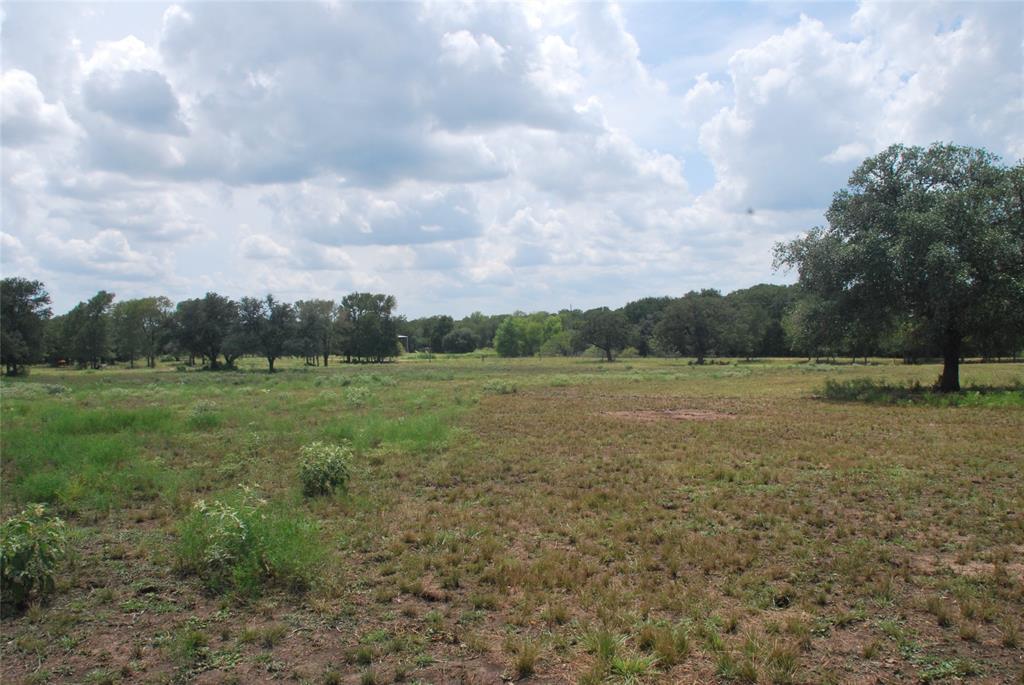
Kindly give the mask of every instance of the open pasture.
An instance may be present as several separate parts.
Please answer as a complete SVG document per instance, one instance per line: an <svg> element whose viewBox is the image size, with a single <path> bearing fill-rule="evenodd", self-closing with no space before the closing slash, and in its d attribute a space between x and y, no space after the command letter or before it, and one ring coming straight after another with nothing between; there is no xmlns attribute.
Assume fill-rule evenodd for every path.
<svg viewBox="0 0 1024 685"><path fill-rule="evenodd" d="M969 364L962 367L963 383L1009 390L962 396L958 407L909 398L838 401L821 397L826 380L932 384L940 369L933 365L817 365L784 360L697 367L680 360L498 359L472 356L371 366L290 367L270 376L256 359L239 372L107 369L99 372L34 369L29 379L3 382L1 442L4 516L39 501L68 521L71 553L60 567L54 595L2 620L2 682L115 682L490 683L507 679L543 683L864 682L1024 682L1024 367L1016 364ZM352 446L346 491L304 498L298 475L300 448L315 441ZM227 519L244 523L248 547L217 548L218 526Z"/></svg>

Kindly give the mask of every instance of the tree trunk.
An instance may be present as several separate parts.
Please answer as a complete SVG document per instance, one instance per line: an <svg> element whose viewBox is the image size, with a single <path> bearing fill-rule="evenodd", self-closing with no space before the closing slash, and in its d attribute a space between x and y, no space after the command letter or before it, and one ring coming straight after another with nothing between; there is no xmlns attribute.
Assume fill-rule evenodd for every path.
<svg viewBox="0 0 1024 685"><path fill-rule="evenodd" d="M269 357L267 357L269 368L269 373L274 373L274 364L275 360L274 357L267 356Z"/></svg>
<svg viewBox="0 0 1024 685"><path fill-rule="evenodd" d="M323 357L323 366L326 367L328 366L329 356L329 352L324 352Z"/></svg>
<svg viewBox="0 0 1024 685"><path fill-rule="evenodd" d="M941 377L939 390L944 393L960 391L959 368L962 338L959 332L951 328L947 330L943 348L944 365Z"/></svg>
<svg viewBox="0 0 1024 685"><path fill-rule="evenodd" d="M608 362L612 362L613 360L612 354L611 347L610 347L605 350L606 356L606 358Z"/></svg>

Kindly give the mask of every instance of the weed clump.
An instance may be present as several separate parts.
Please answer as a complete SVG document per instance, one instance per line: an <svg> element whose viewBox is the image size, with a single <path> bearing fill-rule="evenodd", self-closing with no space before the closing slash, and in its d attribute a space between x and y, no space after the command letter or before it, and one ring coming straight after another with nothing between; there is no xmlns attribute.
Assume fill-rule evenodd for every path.
<svg viewBox="0 0 1024 685"><path fill-rule="evenodd" d="M258 596L266 586L277 586L296 591L306 590L311 584L323 555L317 539L317 525L306 517L270 505L247 487L239 493L213 502L197 501L190 515L180 524L176 558L179 571L199 576L212 592L234 591L246 596Z"/></svg>
<svg viewBox="0 0 1024 685"><path fill-rule="evenodd" d="M502 395L513 394L517 392L517 386L512 382L501 379L494 379L484 383L483 390L488 393Z"/></svg>
<svg viewBox="0 0 1024 685"><path fill-rule="evenodd" d="M187 421L190 427L196 429L203 429L215 427L220 424L220 417L217 411L217 404L209 400L201 400L192 405L189 411Z"/></svg>
<svg viewBox="0 0 1024 685"><path fill-rule="evenodd" d="M301 448L300 452L299 475L304 495L308 497L327 495L339 488L343 490L348 486L352 449L346 445L332 445L320 442L314 442Z"/></svg>
<svg viewBox="0 0 1024 685"><path fill-rule="evenodd" d="M48 516L43 505L35 504L0 524L0 578L3 586L2 606L17 609L24 607L32 595L44 597L55 590L55 577L57 566L67 553L68 539L66 524L59 518Z"/></svg>
<svg viewBox="0 0 1024 685"><path fill-rule="evenodd" d="M346 404L352 407L361 407L367 405L372 399L372 394L368 388L360 385L347 387L343 394Z"/></svg>

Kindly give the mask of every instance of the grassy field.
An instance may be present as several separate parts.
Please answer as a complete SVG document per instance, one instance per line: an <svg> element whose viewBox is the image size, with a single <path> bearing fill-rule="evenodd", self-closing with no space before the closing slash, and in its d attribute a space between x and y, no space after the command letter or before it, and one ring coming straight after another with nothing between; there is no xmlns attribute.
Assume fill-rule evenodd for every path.
<svg viewBox="0 0 1024 685"><path fill-rule="evenodd" d="M3 620L0 681L18 682L111 682L490 683L506 679L553 683L860 682L1024 682L1024 365L964 365L963 383L1004 391L968 393L952 403L847 380L931 384L938 366L838 366L779 361L695 367L679 360L507 360L471 357L370 366L291 367L269 376L257 360L240 372L107 369L99 372L34 369L29 379L3 382L1 442L4 516L40 501L68 521L72 552L61 566L53 596ZM298 476L299 449L312 442L352 445L348 491L304 498ZM217 546L226 524L245 530L245 547Z"/></svg>

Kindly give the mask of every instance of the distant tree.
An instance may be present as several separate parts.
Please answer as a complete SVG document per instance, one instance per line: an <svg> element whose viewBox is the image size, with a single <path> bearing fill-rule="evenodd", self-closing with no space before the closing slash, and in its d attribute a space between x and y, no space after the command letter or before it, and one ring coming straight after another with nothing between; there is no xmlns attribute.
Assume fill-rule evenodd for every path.
<svg viewBox="0 0 1024 685"><path fill-rule="evenodd" d="M563 331L560 317L544 312L539 312L528 315L520 312L512 315L503 320L495 333L494 346L499 355L508 357L525 356L533 356L538 353L545 342Z"/></svg>
<svg viewBox="0 0 1024 685"><path fill-rule="evenodd" d="M538 352L541 356L571 356L577 354L585 348L585 344L579 340L574 331L564 330L545 340Z"/></svg>
<svg viewBox="0 0 1024 685"><path fill-rule="evenodd" d="M776 246L776 265L799 268L800 284L823 300L836 303L846 317L887 316L891 327L894 321L912 319L921 323L921 330L941 348L944 364L938 388L945 393L959 390L959 363L966 337L993 321L1009 321L1024 301L1024 167L1005 168L986 150L938 143L926 148L895 145L863 162L851 175L847 188L836 193L826 216L830 226L811 230L806 237Z"/></svg>
<svg viewBox="0 0 1024 685"><path fill-rule="evenodd" d="M178 303L170 326L172 338L178 350L188 356L188 365L194 365L197 357L205 357L205 353L201 344L201 337L203 310L203 301L199 299L188 299Z"/></svg>
<svg viewBox="0 0 1024 685"><path fill-rule="evenodd" d="M843 324L840 312L836 306L813 295L808 295L799 299L787 312L783 318L783 328L786 336L787 346L794 352L806 355L809 359L813 357L835 357L843 340Z"/></svg>
<svg viewBox="0 0 1024 685"><path fill-rule="evenodd" d="M345 362L352 362L354 339L353 334L354 328L350 313L343 303L336 310L332 328L332 352L345 356Z"/></svg>
<svg viewBox="0 0 1024 685"><path fill-rule="evenodd" d="M457 328L445 335L442 341L442 347L446 352L459 353L466 353L473 352L477 346L477 340L473 332L467 329Z"/></svg>
<svg viewBox="0 0 1024 685"><path fill-rule="evenodd" d="M625 315L619 311L613 311L604 307L587 311L584 315L582 324L577 333L578 337L588 345L593 345L604 352L607 361L613 361L613 354L626 346L630 337L630 325Z"/></svg>
<svg viewBox="0 0 1024 685"><path fill-rule="evenodd" d="M647 297L628 303L622 308L622 312L633 328L633 334L634 338L631 342L641 356L645 357L651 354L655 328L660 321L665 309L672 302L672 297Z"/></svg>
<svg viewBox="0 0 1024 685"><path fill-rule="evenodd" d="M130 368L134 368L134 359L144 353L145 341L145 335L142 324L142 311L138 300L124 300L113 305L110 312L111 336L113 347L117 358L129 361Z"/></svg>
<svg viewBox="0 0 1024 685"><path fill-rule="evenodd" d="M501 315L488 316L477 311L457 322L457 327L471 331L475 336L480 347L491 347L494 343L494 337L497 329L501 322L505 317Z"/></svg>
<svg viewBox="0 0 1024 685"><path fill-rule="evenodd" d="M52 316L46 321L42 339L42 352L44 360L51 365L56 366L71 358L70 351L71 347L68 328L66 323L67 315Z"/></svg>
<svg viewBox="0 0 1024 685"><path fill-rule="evenodd" d="M215 370L221 368L219 357L223 352L225 359L225 366L232 368L237 357L247 351L238 330L238 304L228 298L213 292L209 292L202 298L180 302L175 313L174 332L180 348L188 352L192 362L198 354L208 361L210 369Z"/></svg>
<svg viewBox="0 0 1024 685"><path fill-rule="evenodd" d="M42 359L44 352L44 337L47 321L51 317L50 297L42 282L16 277L10 277L0 280L0 354L7 375L15 375L21 372L25 365Z"/></svg>
<svg viewBox="0 0 1024 685"><path fill-rule="evenodd" d="M444 339L454 328L454 322L451 316L444 315L430 317L424 321L424 336L433 352L449 351L444 348Z"/></svg>
<svg viewBox="0 0 1024 685"><path fill-rule="evenodd" d="M520 351L524 346L523 340L524 336L524 327L520 317L510 316L505 319L499 326L496 331L494 339L494 345L495 349L500 356L507 357L513 357L522 356Z"/></svg>
<svg viewBox="0 0 1024 685"><path fill-rule="evenodd" d="M393 296L383 294L363 293L353 293L342 299L342 307L345 311L351 328L348 334L347 347L348 356L379 363L398 354L397 325L392 312L398 304Z"/></svg>
<svg viewBox="0 0 1024 685"><path fill-rule="evenodd" d="M782 324L783 316L796 300L797 295L795 286L761 284L731 292L725 297L732 311L732 327L728 335L728 346L730 353L739 356L785 356L790 354Z"/></svg>
<svg viewBox="0 0 1024 685"><path fill-rule="evenodd" d="M243 350L259 354L267 360L269 373L274 373L274 365L276 360L289 353L295 347L297 327L294 308L290 304L277 300L269 293L263 300L244 296L240 301L238 307L238 326L243 340L240 344Z"/></svg>
<svg viewBox="0 0 1024 685"><path fill-rule="evenodd" d="M557 312L562 325L562 330L574 334L581 328L584 322L584 310L573 308L571 309L564 309Z"/></svg>
<svg viewBox="0 0 1024 685"><path fill-rule="evenodd" d="M109 311L115 295L104 291L100 291L87 302L81 302L64 317L64 337L69 345L69 355L81 366L89 365L98 369L103 359L109 357L111 344Z"/></svg>
<svg viewBox="0 0 1024 685"><path fill-rule="evenodd" d="M668 348L682 355L690 354L696 357L697 364L703 364L707 355L720 346L729 326L729 313L725 300L717 290L704 290L699 292L693 291L673 301L665 308L661 320L655 329L655 336Z"/></svg>
<svg viewBox="0 0 1024 685"><path fill-rule="evenodd" d="M334 323L337 308L333 300L307 300L294 303L297 320L297 337L301 351L307 358L322 359L324 367L328 365L330 355L334 346L335 328Z"/></svg>
<svg viewBox="0 0 1024 685"><path fill-rule="evenodd" d="M143 351L149 368L154 368L156 364L156 358L162 351L172 331L172 303L168 298L161 296L149 297L138 300L139 305L143 342Z"/></svg>

